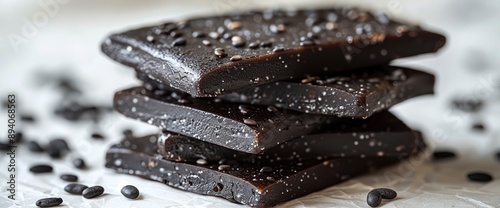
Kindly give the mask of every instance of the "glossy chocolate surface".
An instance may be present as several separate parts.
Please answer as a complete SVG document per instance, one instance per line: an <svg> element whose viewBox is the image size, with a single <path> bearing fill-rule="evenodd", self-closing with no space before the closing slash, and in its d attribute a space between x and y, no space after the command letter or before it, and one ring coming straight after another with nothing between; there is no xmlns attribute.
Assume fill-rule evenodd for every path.
<svg viewBox="0 0 500 208"><path fill-rule="evenodd" d="M333 8L329 9L289 11L269 11L200 18L179 22L169 22L159 25L141 28L109 36L102 45L103 52L114 60L132 67L156 80L197 97L217 96L280 80L301 79L308 75L313 76L366 67L387 64L393 59L427 53L435 52L444 45L446 40L444 36L424 30L417 26L395 21L380 13L374 13L354 8Z"/></svg>

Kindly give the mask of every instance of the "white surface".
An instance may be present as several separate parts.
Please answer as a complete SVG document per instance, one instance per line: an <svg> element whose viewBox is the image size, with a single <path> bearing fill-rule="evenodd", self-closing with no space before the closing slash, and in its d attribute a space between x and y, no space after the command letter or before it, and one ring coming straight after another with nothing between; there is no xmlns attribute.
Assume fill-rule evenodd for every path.
<svg viewBox="0 0 500 208"><path fill-rule="evenodd" d="M0 156L0 207L34 207L36 199L58 195L64 199L63 207L206 207L241 207L222 199L183 192L158 183L115 173L102 167L106 148L120 139L121 129L132 126L137 135L157 131L153 127L115 115L108 116L98 125L108 138L105 142L91 140L88 135L94 127L88 123L70 123L52 116L53 105L59 100L58 95L53 94L50 85L39 86L35 82L36 71L77 76L81 85L86 86L82 100L110 104L114 91L137 84L132 71L112 61L99 52L100 41L109 33L132 27L168 19L188 17L193 15L212 14L257 6L294 7L329 5L318 1L258 1L252 2L241 0L182 1L118 1L71 1L60 5L59 11L15 52L6 35L13 33L19 34L23 26L23 18L31 19L43 9L34 1L28 4L24 1L0 0L0 99L3 100L7 93L16 92L19 112L35 113L39 122L35 125L21 124L26 137L42 141L61 135L71 138L70 145L77 150L64 159L54 162L46 155L36 155L21 147L17 152L17 193L15 202L6 198L7 157ZM500 178L499 164L493 157L495 150L500 149L500 94L493 86L500 86L499 77L500 60L496 49L500 47L500 14L500 3L492 1L443 0L438 2L429 0L410 0L360 1L341 1L341 2L376 8L445 33L448 38L446 48L436 55L429 55L397 61L400 65L417 66L434 72L437 77L436 95L417 98L399 105L391 110L411 126L422 130L433 147L455 149L459 154L459 160L447 162L433 163L423 159L384 170L368 176L360 177L284 204L283 207L366 207L366 192L375 187L391 187L397 190L399 195L397 199L384 203L384 207L499 207L500 179L486 184L468 182L465 177L466 173L473 170L489 171L496 178ZM66 194L63 189L66 183L60 180L56 175L65 172L76 173L80 178L80 182L88 185L99 184L106 188L105 196L90 200ZM488 102L482 111L474 115L452 111L448 108L450 97L463 96L487 98ZM35 176L27 171L33 163L53 163L56 172L52 175ZM141 200L128 200L119 193L120 188L127 184L137 185L142 193ZM81 154L91 166L88 171L78 171L72 168L70 158ZM488 131L483 133L470 132L471 122L484 121ZM0 138L5 138L7 114L3 111L0 115Z"/></svg>

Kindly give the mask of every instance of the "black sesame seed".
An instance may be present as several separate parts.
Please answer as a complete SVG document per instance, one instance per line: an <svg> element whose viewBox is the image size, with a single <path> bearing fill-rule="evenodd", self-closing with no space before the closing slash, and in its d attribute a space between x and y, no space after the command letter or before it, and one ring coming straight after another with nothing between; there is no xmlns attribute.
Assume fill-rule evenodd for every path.
<svg viewBox="0 0 500 208"><path fill-rule="evenodd" d="M484 125L480 123L475 123L477 124L473 124L472 129L476 131L484 131L485 129Z"/></svg>
<svg viewBox="0 0 500 208"><path fill-rule="evenodd" d="M87 187L84 191L83 189L82 195L84 198L89 199L94 198L104 193L104 188L101 186L93 186L88 188Z"/></svg>
<svg viewBox="0 0 500 208"><path fill-rule="evenodd" d="M54 198L46 198L40 199L36 201L36 206L41 207L52 207L60 205L63 201L62 198L52 197Z"/></svg>
<svg viewBox="0 0 500 208"><path fill-rule="evenodd" d="M259 44L256 42L253 42L249 43L248 47L251 49L255 49L259 47Z"/></svg>
<svg viewBox="0 0 500 208"><path fill-rule="evenodd" d="M104 136L102 134L98 133L92 133L91 136L91 138L99 140L103 140L104 138Z"/></svg>
<svg viewBox="0 0 500 208"><path fill-rule="evenodd" d="M126 137L132 137L133 135L133 131L130 129L126 129L122 131L122 134Z"/></svg>
<svg viewBox="0 0 500 208"><path fill-rule="evenodd" d="M154 43L155 41L155 40L154 36L148 35L146 38L147 41L151 43Z"/></svg>
<svg viewBox="0 0 500 208"><path fill-rule="evenodd" d="M273 50L274 53L283 51L286 50L282 47L275 47Z"/></svg>
<svg viewBox="0 0 500 208"><path fill-rule="evenodd" d="M243 122L248 125L257 125L257 122L254 120L249 118L245 118L244 120L243 118Z"/></svg>
<svg viewBox="0 0 500 208"><path fill-rule="evenodd" d="M65 151L69 151L70 149L68 144L65 139L61 138L55 138L57 139L53 139L49 142L48 146L53 147L57 149L63 150Z"/></svg>
<svg viewBox="0 0 500 208"><path fill-rule="evenodd" d="M186 43L186 39L181 37L176 39L172 42L172 46L184 46Z"/></svg>
<svg viewBox="0 0 500 208"><path fill-rule="evenodd" d="M447 159L456 158L456 154L454 152L448 151L434 151L432 155L432 159L435 161Z"/></svg>
<svg viewBox="0 0 500 208"><path fill-rule="evenodd" d="M470 181L481 182L488 182L492 180L493 180L493 178L489 173L481 172L473 172L468 174L467 173L467 177Z"/></svg>
<svg viewBox="0 0 500 208"><path fill-rule="evenodd" d="M20 118L20 120L24 122L31 123L35 122L35 120L34 116L25 114L26 115L21 115Z"/></svg>
<svg viewBox="0 0 500 208"><path fill-rule="evenodd" d="M122 195L126 197L127 198L131 199L135 199L139 197L139 191L135 186L129 185L125 185L121 190Z"/></svg>
<svg viewBox="0 0 500 208"><path fill-rule="evenodd" d="M372 207L376 207L380 205L382 201L382 196L380 192L375 189L373 190L371 190L367 195L367 204Z"/></svg>
<svg viewBox="0 0 500 208"><path fill-rule="evenodd" d="M75 159L72 162L75 168L81 169L85 169L86 167L85 161L83 159L79 158Z"/></svg>
<svg viewBox="0 0 500 208"><path fill-rule="evenodd" d="M232 56L230 59L230 61L237 61L242 60L242 57L239 55L234 55L236 56Z"/></svg>
<svg viewBox="0 0 500 208"><path fill-rule="evenodd" d="M76 175L70 174L64 174L60 175L60 178L65 181L70 182L75 182L79 179L78 178Z"/></svg>
<svg viewBox="0 0 500 208"><path fill-rule="evenodd" d="M234 36L232 34L228 33L224 33L222 36L223 39L228 40L232 38Z"/></svg>
<svg viewBox="0 0 500 208"><path fill-rule="evenodd" d="M49 173L53 171L53 170L52 166L48 165L35 165L31 167L30 167L29 171L33 173Z"/></svg>
<svg viewBox="0 0 500 208"><path fill-rule="evenodd" d="M459 99L452 101L453 108L467 112L475 112L479 111L482 107L483 106L483 102L482 100L474 99L466 99L460 100Z"/></svg>
<svg viewBox="0 0 500 208"><path fill-rule="evenodd" d="M63 154L61 149L56 148L52 146L46 146L44 149L47 154L49 154L50 157L54 159L60 159Z"/></svg>
<svg viewBox="0 0 500 208"><path fill-rule="evenodd" d="M211 42L208 40L204 40L202 41L203 45L207 46L211 46Z"/></svg>
<svg viewBox="0 0 500 208"><path fill-rule="evenodd" d="M262 42L260 45L260 46L265 48L270 47L272 46L272 42L265 41L267 42Z"/></svg>
<svg viewBox="0 0 500 208"><path fill-rule="evenodd" d="M220 34L217 32L211 32L207 35L211 38L214 39L219 39L220 38Z"/></svg>
<svg viewBox="0 0 500 208"><path fill-rule="evenodd" d="M227 170L231 168L231 166L223 164L221 165L219 165L218 168L219 171Z"/></svg>
<svg viewBox="0 0 500 208"><path fill-rule="evenodd" d="M193 37L197 38L201 38L206 37L206 34L202 32L198 31L194 31L192 34Z"/></svg>
<svg viewBox="0 0 500 208"><path fill-rule="evenodd" d="M312 41L302 41L301 43L300 41L300 46L309 46L314 45L314 42Z"/></svg>
<svg viewBox="0 0 500 208"><path fill-rule="evenodd" d="M64 189L65 191L71 194L80 195L82 195L83 191L88 188L88 186L81 184L69 184L64 187Z"/></svg>

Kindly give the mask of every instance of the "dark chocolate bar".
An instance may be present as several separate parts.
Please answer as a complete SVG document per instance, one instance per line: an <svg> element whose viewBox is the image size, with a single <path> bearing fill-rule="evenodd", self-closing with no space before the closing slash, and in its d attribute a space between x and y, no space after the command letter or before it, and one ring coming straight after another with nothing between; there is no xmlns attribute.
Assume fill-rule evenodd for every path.
<svg viewBox="0 0 500 208"><path fill-rule="evenodd" d="M223 101L217 98L193 98L189 95L170 91L163 91L159 95L141 88L133 88L117 92L114 99L114 108L121 113L128 117L140 120L159 127L164 130L174 132L239 151L250 153L258 153L292 139L316 131L322 126L340 118L282 110L272 107L242 105Z"/></svg>
<svg viewBox="0 0 500 208"><path fill-rule="evenodd" d="M135 68L162 83L166 83L175 88L197 97L216 96L254 87L263 84L283 80L304 78L306 74L313 76L354 69L386 64L397 58L435 52L444 45L446 40L444 36L424 30L417 26L395 21L382 14L375 14L355 8L333 8L331 9L288 11L269 11L200 18L175 23L170 22L155 26L141 28L109 36L102 45L103 52L116 61Z"/></svg>
<svg viewBox="0 0 500 208"><path fill-rule="evenodd" d="M241 152L188 137L166 132L160 136L158 141L159 153L169 160L189 162L204 161L215 162L233 160L240 162L248 162L260 164L271 164L284 161L289 161L322 160L337 157L339 158L344 157L394 157L407 156L416 152L420 151L422 145L425 145L421 135L414 132L394 116L388 112L381 112L367 119L345 120L347 121L332 124L315 133L291 140L273 148L264 151L263 154L258 155Z"/></svg>
<svg viewBox="0 0 500 208"><path fill-rule="evenodd" d="M374 113L389 108L394 105L405 100L416 96L434 93L434 76L430 74L423 72L400 67L390 66L378 66L367 69L338 73L334 75L330 75L310 77L299 80L283 81L262 85L255 88L242 91L221 96L221 99L233 102L244 103L255 105L275 105L276 107L283 108L309 113L332 115L343 117L358 118L365 118L370 116ZM167 85L158 82L150 78L144 74L137 74L137 77L142 80L147 88L153 89L173 89Z"/></svg>
<svg viewBox="0 0 500 208"><path fill-rule="evenodd" d="M368 173L386 166L398 163L404 158L347 158L318 161L291 162L276 164L271 167L243 163L236 166L213 164L199 165L166 160L156 153L157 149L156 141L149 139L128 137L119 144L113 146L107 151L105 167L114 169L120 173L135 175L164 183L172 187L199 194L222 197L230 201L253 206L272 206L285 201L300 197L336 184L340 183L360 174Z"/></svg>

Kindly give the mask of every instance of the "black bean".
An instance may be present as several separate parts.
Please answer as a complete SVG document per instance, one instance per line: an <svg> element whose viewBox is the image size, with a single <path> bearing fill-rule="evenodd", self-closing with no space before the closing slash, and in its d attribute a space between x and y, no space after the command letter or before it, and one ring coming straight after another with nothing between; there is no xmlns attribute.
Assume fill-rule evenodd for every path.
<svg viewBox="0 0 500 208"><path fill-rule="evenodd" d="M69 184L64 187L64 190L69 193L72 194L78 195L82 195L83 191L89 187L87 186L82 184L78 184L74 183L76 184Z"/></svg>
<svg viewBox="0 0 500 208"><path fill-rule="evenodd" d="M484 131L485 129L484 125L480 123L475 123L477 124L473 124L472 129L476 131Z"/></svg>
<svg viewBox="0 0 500 208"><path fill-rule="evenodd" d="M375 207L380 205L382 201L382 199L393 199L397 197L397 193L394 190L386 188L377 188L370 191L367 196L367 204L372 207Z"/></svg>
<svg viewBox="0 0 500 208"><path fill-rule="evenodd" d="M78 178L76 175L70 174L64 174L60 175L60 178L65 181L70 182L75 182L79 179Z"/></svg>
<svg viewBox="0 0 500 208"><path fill-rule="evenodd" d="M385 188L378 188L373 190L377 190L381 195L383 199L393 199L397 197L397 192L391 189Z"/></svg>
<svg viewBox="0 0 500 208"><path fill-rule="evenodd" d="M98 196L104 193L104 188L101 186L93 186L83 190L82 194L84 198L90 199Z"/></svg>
<svg viewBox="0 0 500 208"><path fill-rule="evenodd" d="M0 142L0 151L7 151L11 150L12 146L10 143L6 143Z"/></svg>
<svg viewBox="0 0 500 208"><path fill-rule="evenodd" d="M127 198L131 199L135 199L138 198L139 194L139 190L134 186L130 185L125 185L121 190L122 195L123 195Z"/></svg>
<svg viewBox="0 0 500 208"><path fill-rule="evenodd" d="M24 114L26 115L21 115L20 118L21 121L28 123L34 123L35 121L35 119L33 115L32 115Z"/></svg>
<svg viewBox="0 0 500 208"><path fill-rule="evenodd" d="M48 173L53 171L53 170L52 166L48 165L35 165L33 166L29 169L29 170L34 173Z"/></svg>
<svg viewBox="0 0 500 208"><path fill-rule="evenodd" d="M468 179L472 181L479 182L488 182L492 180L493 180L493 178L489 173L481 172L473 172L468 174L467 175Z"/></svg>
<svg viewBox="0 0 500 208"><path fill-rule="evenodd" d="M483 101L481 100L474 99L471 99L467 100L456 100L452 101L453 107L455 107L457 109L467 112L475 112L479 111L482 107L483 105Z"/></svg>
<svg viewBox="0 0 500 208"><path fill-rule="evenodd" d="M52 207L60 205L63 201L62 198L59 198L55 197L53 198L46 198L40 199L36 201L36 206L41 207Z"/></svg>
<svg viewBox="0 0 500 208"><path fill-rule="evenodd" d="M371 190L367 195L367 204L372 207L376 207L380 205L382 200L382 196L380 192L374 189L375 190Z"/></svg>
<svg viewBox="0 0 500 208"><path fill-rule="evenodd" d="M28 144L28 149L32 152L43 152L44 150L38 143L34 141L30 141Z"/></svg>
<svg viewBox="0 0 500 208"><path fill-rule="evenodd" d="M75 167L79 169L85 169L86 167L85 161L83 159L79 158L75 159L73 161L74 168Z"/></svg>
<svg viewBox="0 0 500 208"><path fill-rule="evenodd" d="M55 139L54 139L49 142L49 146L51 146L61 150L69 151L70 149L68 144L65 139L61 138L57 138Z"/></svg>
<svg viewBox="0 0 500 208"><path fill-rule="evenodd" d="M456 154L454 152L448 151L435 151L434 153L433 151L432 159L435 161L447 159L456 158Z"/></svg>
<svg viewBox="0 0 500 208"><path fill-rule="evenodd" d="M102 134L98 133L92 133L91 136L91 138L95 139L100 140L104 139L104 136Z"/></svg>

